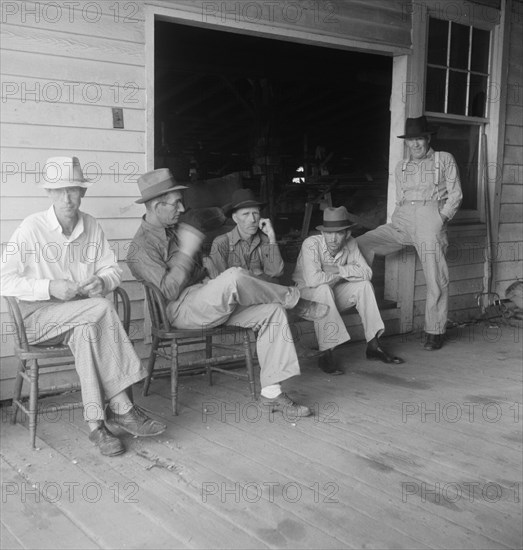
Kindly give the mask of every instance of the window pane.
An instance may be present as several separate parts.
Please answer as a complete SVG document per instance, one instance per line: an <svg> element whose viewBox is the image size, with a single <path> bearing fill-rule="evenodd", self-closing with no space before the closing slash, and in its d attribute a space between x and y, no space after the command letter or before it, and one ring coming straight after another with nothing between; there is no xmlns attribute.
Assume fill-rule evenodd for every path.
<svg viewBox="0 0 523 550"><path fill-rule="evenodd" d="M468 116L486 117L485 109L487 90L487 82L488 80L486 76L471 74L470 80L469 101Z"/></svg>
<svg viewBox="0 0 523 550"><path fill-rule="evenodd" d="M454 71L450 71L449 78L448 103L447 113L465 115L466 99L466 91L467 73L463 73Z"/></svg>
<svg viewBox="0 0 523 550"><path fill-rule="evenodd" d="M428 55L427 60L429 64L433 64L447 66L447 53L448 31L449 22L431 18L430 17L429 24Z"/></svg>
<svg viewBox="0 0 523 550"><path fill-rule="evenodd" d="M445 88L446 70L429 67L427 69L426 94L426 103L425 107L427 111L444 112L445 98Z"/></svg>
<svg viewBox="0 0 523 550"><path fill-rule="evenodd" d="M460 24L452 23L451 28L451 38L450 61L449 65L453 68L468 69L469 38L470 27Z"/></svg>
<svg viewBox="0 0 523 550"><path fill-rule="evenodd" d="M489 31L473 28L471 63L471 70L484 73L488 73L489 49L490 32Z"/></svg>
<svg viewBox="0 0 523 550"><path fill-rule="evenodd" d="M431 144L436 151L446 151L452 154L455 158L458 165L463 194L463 201L461 209L474 210L478 208L477 198L478 192L478 166L479 136L480 126L470 124L454 124L443 121L432 121L430 122L438 128L438 133L432 137Z"/></svg>

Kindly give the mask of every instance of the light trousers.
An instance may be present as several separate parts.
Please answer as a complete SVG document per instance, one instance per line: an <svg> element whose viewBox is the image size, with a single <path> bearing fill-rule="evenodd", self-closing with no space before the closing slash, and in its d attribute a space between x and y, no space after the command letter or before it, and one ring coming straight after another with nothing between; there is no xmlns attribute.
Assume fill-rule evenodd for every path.
<svg viewBox="0 0 523 550"><path fill-rule="evenodd" d="M349 340L350 336L341 315L342 312L355 306L361 318L364 329L365 337L367 342L382 334L384 330L384 325L377 304L372 284L368 281L358 282L341 282L332 287L326 284L315 287L308 287L300 289L301 296L306 299L317 301L329 306L329 314L325 317L313 323L320 351L331 349Z"/></svg>
<svg viewBox="0 0 523 550"><path fill-rule="evenodd" d="M294 307L301 296L297 288L278 285L257 279L242 268L229 268L213 280L188 287L178 299L169 303L167 309L169 319L173 326L180 329L196 329L207 327L215 327L223 324L254 329L257 333L256 345L261 370L260 379L262 387L278 383L301 373L293 339L285 310Z"/></svg>
<svg viewBox="0 0 523 550"><path fill-rule="evenodd" d="M357 238L357 243L368 264L372 265L375 254L384 255L400 251L406 245L414 246L421 263L425 277L427 290L425 312L425 332L432 334L444 334L448 313L448 294L449 276L447 263L445 254L448 246L447 232L439 213L439 201L408 201L395 209L390 224L386 224L368 232Z"/></svg>
<svg viewBox="0 0 523 550"><path fill-rule="evenodd" d="M41 344L47 342L55 344L61 342L69 346L75 359L75 367L80 380L85 419L91 421L104 419L104 410L105 400L109 400L146 376L146 370L142 365L121 323L113 304L106 298L86 298L88 299L70 301L20 302L29 344Z"/></svg>

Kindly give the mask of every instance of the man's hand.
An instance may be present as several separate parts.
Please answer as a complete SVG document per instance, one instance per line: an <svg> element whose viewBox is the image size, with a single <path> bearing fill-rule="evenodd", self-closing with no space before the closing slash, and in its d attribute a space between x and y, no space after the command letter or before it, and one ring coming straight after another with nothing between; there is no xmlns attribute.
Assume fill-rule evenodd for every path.
<svg viewBox="0 0 523 550"><path fill-rule="evenodd" d="M59 279L55 280L51 280L49 287L49 292L51 296L64 301L68 301L74 298L79 292L79 285L75 282L63 279Z"/></svg>
<svg viewBox="0 0 523 550"><path fill-rule="evenodd" d="M105 286L103 280L98 276L95 275L80 283L78 291L80 295L84 295L90 297L97 297L102 296L103 291Z"/></svg>
<svg viewBox="0 0 523 550"><path fill-rule="evenodd" d="M266 218L261 218L259 221L259 228L263 233L267 235L271 244L273 244L276 242L276 238L274 230L271 223L270 219Z"/></svg>
<svg viewBox="0 0 523 550"><path fill-rule="evenodd" d="M334 274L339 274L339 267L336 265L324 265L323 264L322 269L325 273Z"/></svg>
<svg viewBox="0 0 523 550"><path fill-rule="evenodd" d="M346 265L349 257L350 253L349 249L346 247L344 247L342 251L341 255L337 262L337 264L342 266Z"/></svg>
<svg viewBox="0 0 523 550"><path fill-rule="evenodd" d="M359 264L355 262L346 265L350 266L350 274L347 280L360 281L367 280L367 273L364 267Z"/></svg>

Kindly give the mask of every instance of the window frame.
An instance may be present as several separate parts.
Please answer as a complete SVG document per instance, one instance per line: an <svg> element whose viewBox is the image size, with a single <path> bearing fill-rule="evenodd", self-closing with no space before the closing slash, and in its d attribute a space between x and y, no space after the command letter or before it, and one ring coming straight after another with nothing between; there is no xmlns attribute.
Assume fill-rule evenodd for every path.
<svg viewBox="0 0 523 550"><path fill-rule="evenodd" d="M496 41L499 30L500 16L495 21L486 17L481 18L481 13L476 10L473 17L458 20L449 15L444 0L443 3L429 0L426 4L425 19L423 27L423 39L421 43L422 51L419 52L422 62L423 72L421 76L423 93L422 100L422 107L423 113L432 123L437 125L438 121L445 123L479 125L478 161L477 172L478 176L476 188L476 209L460 209L453 220L458 223L485 222L485 191L484 187L489 174L482 169L485 163L485 148L482 141L486 139L488 144L487 159L493 150L497 149L497 136L494 137L494 144L488 136L495 130L493 126L497 123L497 116L494 112L493 103L496 99L492 97L493 85L497 73L494 62L498 55L497 49L499 46ZM426 110L426 85L428 62L428 52L429 24L430 18L462 24L490 32L488 63L488 71L487 90L484 117L471 116ZM476 74L467 69L468 74ZM447 88L448 86L448 76L446 76ZM498 17L501 14L497 10Z"/></svg>

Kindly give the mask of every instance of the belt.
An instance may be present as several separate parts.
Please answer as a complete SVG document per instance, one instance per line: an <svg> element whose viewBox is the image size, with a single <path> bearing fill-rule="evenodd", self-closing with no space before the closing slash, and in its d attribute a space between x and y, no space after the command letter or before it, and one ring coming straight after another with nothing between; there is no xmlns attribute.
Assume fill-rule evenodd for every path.
<svg viewBox="0 0 523 550"><path fill-rule="evenodd" d="M424 205L428 203L444 203L446 199L434 199L416 200L412 200L402 199L397 205L401 206L405 204L410 204L414 205L415 204L420 204Z"/></svg>

